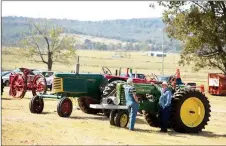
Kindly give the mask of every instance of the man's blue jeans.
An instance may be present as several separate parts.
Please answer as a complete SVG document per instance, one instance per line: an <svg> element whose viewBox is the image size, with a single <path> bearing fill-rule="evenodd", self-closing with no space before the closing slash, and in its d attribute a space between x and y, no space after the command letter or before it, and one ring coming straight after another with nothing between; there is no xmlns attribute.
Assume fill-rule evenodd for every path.
<svg viewBox="0 0 226 146"><path fill-rule="evenodd" d="M167 131L169 118L170 118L171 110L171 106L169 106L165 108L164 109L160 108L159 117L161 130L166 131Z"/></svg>
<svg viewBox="0 0 226 146"><path fill-rule="evenodd" d="M129 128L130 130L134 130L134 125L135 125L137 113L139 108L139 104L135 102L130 102L127 104L129 107L130 118L129 123Z"/></svg>

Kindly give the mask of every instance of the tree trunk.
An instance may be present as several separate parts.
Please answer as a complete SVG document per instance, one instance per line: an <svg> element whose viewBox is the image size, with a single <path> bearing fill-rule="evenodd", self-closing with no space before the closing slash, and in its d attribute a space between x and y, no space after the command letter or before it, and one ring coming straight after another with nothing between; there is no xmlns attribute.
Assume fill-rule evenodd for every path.
<svg viewBox="0 0 226 146"><path fill-rule="evenodd" d="M48 71L51 71L52 69L52 61L48 61Z"/></svg>
<svg viewBox="0 0 226 146"><path fill-rule="evenodd" d="M52 63L53 65L52 57L52 53L50 52L48 52L48 71L51 71L52 69Z"/></svg>

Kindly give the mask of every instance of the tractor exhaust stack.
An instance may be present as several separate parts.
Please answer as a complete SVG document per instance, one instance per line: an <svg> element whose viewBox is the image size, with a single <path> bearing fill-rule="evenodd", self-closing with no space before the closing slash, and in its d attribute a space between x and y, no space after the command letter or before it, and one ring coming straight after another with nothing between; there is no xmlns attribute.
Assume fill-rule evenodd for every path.
<svg viewBox="0 0 226 146"><path fill-rule="evenodd" d="M126 73L126 77L129 77L129 68L127 68Z"/></svg>
<svg viewBox="0 0 226 146"><path fill-rule="evenodd" d="M118 73L120 77L121 73L121 66L119 69L119 73Z"/></svg>
<svg viewBox="0 0 226 146"><path fill-rule="evenodd" d="M78 55L77 62L75 70L76 74L79 74L79 68L80 66L79 61L79 57Z"/></svg>

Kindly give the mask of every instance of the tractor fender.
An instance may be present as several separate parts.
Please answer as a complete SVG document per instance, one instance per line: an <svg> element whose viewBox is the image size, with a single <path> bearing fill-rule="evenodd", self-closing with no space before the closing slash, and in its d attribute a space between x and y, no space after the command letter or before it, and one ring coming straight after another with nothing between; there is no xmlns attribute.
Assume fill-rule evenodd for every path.
<svg viewBox="0 0 226 146"><path fill-rule="evenodd" d="M109 83L117 80L125 81L126 83L126 80L121 78L112 78L108 81Z"/></svg>

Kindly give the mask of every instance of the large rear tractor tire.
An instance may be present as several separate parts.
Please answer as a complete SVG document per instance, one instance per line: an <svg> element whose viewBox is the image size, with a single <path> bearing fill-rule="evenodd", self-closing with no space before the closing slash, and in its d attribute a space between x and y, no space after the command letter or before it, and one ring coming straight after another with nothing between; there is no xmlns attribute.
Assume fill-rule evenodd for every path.
<svg viewBox="0 0 226 146"><path fill-rule="evenodd" d="M32 92L33 96L37 95L38 94L46 94L47 90L47 84L46 80L44 76L40 74L34 76L33 84L34 88L33 87Z"/></svg>
<svg viewBox="0 0 226 146"><path fill-rule="evenodd" d="M27 80L25 76L24 75L24 74L19 73L14 75L16 76L14 77L10 86L10 95L11 95L15 98L21 99L24 98L25 95L27 90Z"/></svg>
<svg viewBox="0 0 226 146"><path fill-rule="evenodd" d="M91 114L96 114L100 112L102 110L98 109L94 109L90 108L90 104L97 104L99 103L95 103L90 97L79 97L78 99L78 103L79 107L84 113Z"/></svg>
<svg viewBox="0 0 226 146"><path fill-rule="evenodd" d="M116 85L119 83L124 83L125 81L120 80L117 80L113 81L109 83L105 86L105 88L103 92L102 99L105 98L109 97L110 96L116 96ZM106 109L102 110L103 114L108 117L110 116L110 114L111 110L107 110Z"/></svg>
<svg viewBox="0 0 226 146"><path fill-rule="evenodd" d="M209 101L206 96L199 91L195 89L180 89L175 92L173 97L172 100L172 106L170 124L172 127L176 132L187 133L197 133L201 131L204 129L208 122L210 117L210 111L211 113Z"/></svg>
<svg viewBox="0 0 226 146"><path fill-rule="evenodd" d="M57 112L60 117L69 117L71 114L73 109L73 105L72 102L69 98L65 97L61 99L58 103L57 108Z"/></svg>

